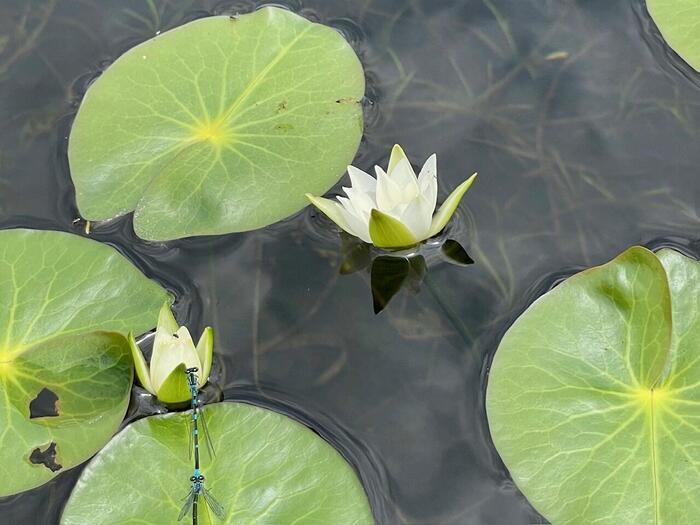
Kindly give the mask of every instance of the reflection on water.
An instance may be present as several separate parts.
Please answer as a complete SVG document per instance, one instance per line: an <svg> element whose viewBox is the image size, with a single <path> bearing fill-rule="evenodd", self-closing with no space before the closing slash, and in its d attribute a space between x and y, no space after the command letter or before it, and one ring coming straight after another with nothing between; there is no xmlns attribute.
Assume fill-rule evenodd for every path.
<svg viewBox="0 0 700 525"><path fill-rule="evenodd" d="M437 152L443 197L468 174L478 170L481 176L464 201L453 237L476 263L466 268L443 263L431 264L417 294L399 292L380 315L373 314L369 271L341 272L344 259L340 238L310 210L258 232L153 245L134 240L128 219L95 227L92 237L112 243L178 295L180 320L197 332L207 323L216 327L217 375L224 397L274 406L307 422L339 447L360 470L380 523L512 525L544 522L514 487L491 445L483 403L486 369L502 333L528 302L577 268L606 261L633 243L678 245L697 255L698 191L695 169L700 160L697 144L700 96L688 70L658 64L666 55L658 38L641 36L648 25L641 6L605 0L309 0L285 4L340 28L359 49L368 74L367 134L354 165L366 168L387 162L384 155L396 141L417 161ZM0 219L3 228L18 224L80 231L64 153L71 117L90 79L124 50L160 31L210 12L246 12L255 3L199 0L3 0L0 10ZM0 501L0 512L7 523L55 523L79 468L32 492ZM153 407L135 406L132 415L148 413Z"/></svg>

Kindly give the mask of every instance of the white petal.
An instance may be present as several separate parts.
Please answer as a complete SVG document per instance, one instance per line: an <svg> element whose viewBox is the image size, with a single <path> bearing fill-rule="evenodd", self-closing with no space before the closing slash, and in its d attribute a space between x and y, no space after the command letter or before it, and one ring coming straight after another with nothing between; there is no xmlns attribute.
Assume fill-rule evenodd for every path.
<svg viewBox="0 0 700 525"><path fill-rule="evenodd" d="M368 222L370 214L372 209L377 207L373 194L366 193L358 190L355 187L349 188L342 187L352 205L353 210L359 217Z"/></svg>
<svg viewBox="0 0 700 525"><path fill-rule="evenodd" d="M390 180L396 184L401 190L401 195L400 199L402 203L407 203L415 198L419 192L419 188L416 176L414 171L407 158L402 158L397 163L392 172L388 173Z"/></svg>
<svg viewBox="0 0 700 525"><path fill-rule="evenodd" d="M202 365L200 361L193 341L187 328L185 327L180 327L176 334L172 336L167 340L161 338L161 344L157 349L154 346L154 352L153 357L156 358L156 349L158 351L158 358L156 362L152 360L150 370L152 386L157 392L170 373L177 368L180 364L184 364L186 368L195 367L202 370Z"/></svg>
<svg viewBox="0 0 700 525"><path fill-rule="evenodd" d="M437 180L437 158L435 154L432 154L425 162L418 177L418 183L421 193L426 199L431 206L431 215L434 211L436 206L438 185Z"/></svg>
<svg viewBox="0 0 700 525"><path fill-rule="evenodd" d="M409 203L397 218L408 227L418 241L421 241L429 237L432 220L433 208L423 195L420 195L410 203Z"/></svg>
<svg viewBox="0 0 700 525"><path fill-rule="evenodd" d="M371 243L371 238L369 234L369 219L362 216L355 208L351 200L343 197L338 197L338 200L341 204L340 208L348 227L347 232L363 240L364 242Z"/></svg>
<svg viewBox="0 0 700 525"><path fill-rule="evenodd" d="M407 158L406 154L400 145L395 144L392 149L390 156L389 163L387 170L388 173L391 174L395 167L401 159Z"/></svg>
<svg viewBox="0 0 700 525"><path fill-rule="evenodd" d="M376 200L378 209L384 213L388 213L401 203L402 192L400 187L393 181L381 167L375 165L375 169L377 174L377 183Z"/></svg>
<svg viewBox="0 0 700 525"><path fill-rule="evenodd" d="M349 218L362 221L363 219L362 213L357 209L356 210L355 204L350 198L346 197L338 196L337 199L340 204L339 208L342 215L345 220Z"/></svg>
<svg viewBox="0 0 700 525"><path fill-rule="evenodd" d="M353 166L348 166L347 170L350 177L352 187L358 191L373 194L376 192L376 179L365 172Z"/></svg>
<svg viewBox="0 0 700 525"><path fill-rule="evenodd" d="M153 349L150 361L151 379L153 378L153 371L159 364L163 357L172 344L173 337L175 332L170 331L178 324L168 325L168 323L159 323L156 328L156 332L154 338Z"/></svg>

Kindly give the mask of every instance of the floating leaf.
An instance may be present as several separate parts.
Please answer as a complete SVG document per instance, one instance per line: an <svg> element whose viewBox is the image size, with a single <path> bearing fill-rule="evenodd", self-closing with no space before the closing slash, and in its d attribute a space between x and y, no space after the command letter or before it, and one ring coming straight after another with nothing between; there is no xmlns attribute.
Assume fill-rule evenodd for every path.
<svg viewBox="0 0 700 525"><path fill-rule="evenodd" d="M356 54L337 31L279 8L268 7L240 17L217 16L194 21L142 43L121 56L90 87L79 110L70 136L69 159L80 212L88 220L106 220L135 210L134 223L137 234L145 239L164 240L194 235L217 234L257 229L289 216L308 204L304 193L323 194L337 181L357 151L363 128L361 102L364 92L364 73Z"/></svg>
<svg viewBox="0 0 700 525"><path fill-rule="evenodd" d="M122 335L130 330L144 332L155 325L160 304L168 298L166 292L144 276L113 248L66 233L17 229L0 231L0 395L0 460L5 474L0 485L0 496L17 493L43 484L59 473L86 460L110 438L121 422L129 399L132 369L127 343Z"/></svg>
<svg viewBox="0 0 700 525"><path fill-rule="evenodd" d="M225 402L205 407L207 422L217 455L202 466L206 487L224 507L226 515L224 521L210 520L205 511L199 511L200 523L283 524L344 524L367 525L374 523L366 495L355 473L339 453L315 433L291 419L271 411L245 404ZM133 523L148 524L174 524L189 488L192 464L188 456L188 430L189 412L144 418L129 426L117 436L94 458L84 471L65 508L61 521L62 525L99 525Z"/></svg>
<svg viewBox="0 0 700 525"><path fill-rule="evenodd" d="M371 285L374 313L378 314L386 307L391 300L401 289L410 272L411 267L408 259L404 257L382 256L377 256L373 261L371 271Z"/></svg>
<svg viewBox="0 0 700 525"><path fill-rule="evenodd" d="M700 3L695 0L645 0L648 11L665 40L672 49L691 66L700 71Z"/></svg>
<svg viewBox="0 0 700 525"><path fill-rule="evenodd" d="M700 430L698 411L700 404L700 263L666 249L657 254L635 246L605 265L580 272L538 300L516 321L504 337L495 356L488 385L487 410L493 440L513 478L532 504L553 523L670 524L693 523L700 514Z"/></svg>

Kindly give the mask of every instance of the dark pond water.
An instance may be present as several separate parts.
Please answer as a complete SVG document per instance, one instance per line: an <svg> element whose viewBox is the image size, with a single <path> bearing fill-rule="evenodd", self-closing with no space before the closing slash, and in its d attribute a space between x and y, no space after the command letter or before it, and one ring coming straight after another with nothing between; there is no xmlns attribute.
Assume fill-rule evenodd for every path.
<svg viewBox="0 0 700 525"><path fill-rule="evenodd" d="M152 245L134 239L129 219L95 227L92 237L115 245L142 268L178 294L178 316L197 332L207 323L216 327L216 381L226 399L245 399L296 415L334 443L358 467L381 524L521 524L544 523L514 486L491 444L483 407L488 364L505 329L530 301L576 269L608 260L631 244L672 245L697 253L700 96L691 74L671 64L639 3L595 0L309 0L282 4L340 28L359 50L368 75L367 132L355 165L364 168L386 161L390 146L399 141L417 164L434 152L438 154L442 197L468 174L478 170L481 176L466 198L453 233L476 262L465 269L433 261L426 281L415 294L402 291L379 316L373 313L368 272L340 275L339 240L327 221L309 209L262 231ZM0 225L81 231L67 168L66 141L73 115L89 80L127 48L157 33L208 13L250 11L256 3L189 0L0 0ZM0 523L55 523L79 472L79 467L37 490L0 501ZM151 410L135 396L130 415L134 418Z"/></svg>

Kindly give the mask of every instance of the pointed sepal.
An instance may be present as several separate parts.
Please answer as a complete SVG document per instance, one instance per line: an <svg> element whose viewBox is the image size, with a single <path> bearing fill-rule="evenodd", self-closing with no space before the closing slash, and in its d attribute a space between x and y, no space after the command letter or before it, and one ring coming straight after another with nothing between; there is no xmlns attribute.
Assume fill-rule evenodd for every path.
<svg viewBox="0 0 700 525"><path fill-rule="evenodd" d="M475 173L456 188L448 197L437 212L433 217L430 230L429 237L435 236L441 231L443 230L455 212L462 198L466 192L471 186L478 175Z"/></svg>
<svg viewBox="0 0 700 525"><path fill-rule="evenodd" d="M149 392L155 396L156 393L151 383L149 367L141 350L138 346L132 333L130 332L127 338L131 352L137 376L142 386Z"/></svg>
<svg viewBox="0 0 700 525"><path fill-rule="evenodd" d="M198 373L198 386L201 387L208 381L212 366L213 358L213 345L214 339L212 327L206 327L203 332L197 344L196 349L202 368Z"/></svg>
<svg viewBox="0 0 700 525"><path fill-rule="evenodd" d="M171 335L175 333L180 328L175 318L171 308L170 302L165 302L161 308L159 314L157 329L161 329L167 332Z"/></svg>
<svg viewBox="0 0 700 525"><path fill-rule="evenodd" d="M161 385L157 393L157 398L162 402L166 404L178 404L183 403L191 399L191 395L185 371L187 366L183 363L173 369Z"/></svg>
<svg viewBox="0 0 700 525"><path fill-rule="evenodd" d="M387 214L383 213L376 209L371 210L371 216L369 224L369 230L370 236L374 245L380 248L387 248L391 249L400 248L406 248L416 245L418 241L410 230L401 222Z"/></svg>
<svg viewBox="0 0 700 525"><path fill-rule="evenodd" d="M344 231L353 235L349 225L342 212L342 206L336 201L322 197L318 197L307 193L306 196L309 201L320 211L339 227Z"/></svg>

